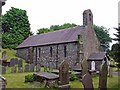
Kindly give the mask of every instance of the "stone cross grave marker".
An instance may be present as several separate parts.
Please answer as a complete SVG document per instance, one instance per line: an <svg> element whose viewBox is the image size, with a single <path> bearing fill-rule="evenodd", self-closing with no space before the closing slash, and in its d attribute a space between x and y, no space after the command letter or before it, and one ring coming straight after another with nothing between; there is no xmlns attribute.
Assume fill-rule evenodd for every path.
<svg viewBox="0 0 120 90"><path fill-rule="evenodd" d="M30 72L34 72L34 64L30 64Z"/></svg>
<svg viewBox="0 0 120 90"><path fill-rule="evenodd" d="M23 72L23 68L22 67L18 67L18 71L19 73Z"/></svg>
<svg viewBox="0 0 120 90"><path fill-rule="evenodd" d="M66 60L64 60L61 64L59 68L59 74L60 84L59 88L70 88L69 81L69 66Z"/></svg>
<svg viewBox="0 0 120 90"><path fill-rule="evenodd" d="M40 72L41 67L40 64L37 64L36 67L36 72Z"/></svg>
<svg viewBox="0 0 120 90"><path fill-rule="evenodd" d="M12 66L14 67L11 67L11 73L16 73L16 66Z"/></svg>
<svg viewBox="0 0 120 90"><path fill-rule="evenodd" d="M18 62L18 67L23 67L23 60L21 58Z"/></svg>
<svg viewBox="0 0 120 90"><path fill-rule="evenodd" d="M84 87L84 90L90 90L88 89L93 90L94 90L93 84L92 81L92 74L91 76L90 72L86 73L82 78L82 83Z"/></svg>
<svg viewBox="0 0 120 90"><path fill-rule="evenodd" d="M107 61L105 61L101 66L99 76L99 89L104 89L102 88L107 89L107 78L108 70Z"/></svg>
<svg viewBox="0 0 120 90"><path fill-rule="evenodd" d="M82 70L82 76L86 74L88 71L88 64L86 59L85 58L82 62L82 66L81 64Z"/></svg>
<svg viewBox="0 0 120 90"><path fill-rule="evenodd" d="M29 66L30 68L29 64L26 64L24 67L24 72L29 72L30 69Z"/></svg>

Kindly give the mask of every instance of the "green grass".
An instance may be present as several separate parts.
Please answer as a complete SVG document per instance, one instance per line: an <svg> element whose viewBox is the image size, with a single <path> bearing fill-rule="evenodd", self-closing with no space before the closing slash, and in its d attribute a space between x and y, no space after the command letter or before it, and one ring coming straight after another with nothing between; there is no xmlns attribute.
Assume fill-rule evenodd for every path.
<svg viewBox="0 0 120 90"><path fill-rule="evenodd" d="M9 67L7 67L7 74L3 74L3 75L7 80L7 88L43 88L43 84L42 86L39 82L27 83L23 82L25 81L25 77L26 75L35 73L36 72L26 73L9 73L11 72L11 68ZM112 77L108 77L108 80L107 83L108 81L107 86L109 88L118 88L118 76L114 76ZM8 61L12 58L19 58L14 55L16 55L16 51L15 50L3 49L2 50L2 51L6 50L7 52L7 53L6 57ZM83 88L83 87L82 83L78 80L76 80L71 82L70 81L71 88ZM93 79L93 84L95 88L98 88L99 77L98 76L94 76ZM40 71L43 71L43 67L42 70ZM25 65L25 62L24 63Z"/></svg>
<svg viewBox="0 0 120 90"><path fill-rule="evenodd" d="M36 88L40 86L39 83L34 83L36 84L31 83L27 83L23 82L25 81L25 75L31 74L33 73L17 73L15 74L6 74L2 75L7 79L7 88L31 88L31 87ZM33 86L34 84L34 87Z"/></svg>
<svg viewBox="0 0 120 90"><path fill-rule="evenodd" d="M6 57L7 61L10 61L11 58L20 58L16 56L16 50L10 49L2 49L2 53L4 51L8 52L6 53ZM0 52L0 56L1 58L1 54Z"/></svg>
<svg viewBox="0 0 120 90"><path fill-rule="evenodd" d="M36 72L32 72L30 73L22 73L8 74L3 74L3 75L7 80L7 88L31 88L29 87L36 88L43 88L43 85L38 82L28 83L23 82L25 81L25 75L32 74ZM118 76L114 76L112 77L108 77L107 86L109 88L118 88ZM74 80L76 81L70 81L71 88L83 88L83 87L82 83L78 80ZM95 88L98 88L98 84L99 78L100 77L97 76L93 77L93 84Z"/></svg>

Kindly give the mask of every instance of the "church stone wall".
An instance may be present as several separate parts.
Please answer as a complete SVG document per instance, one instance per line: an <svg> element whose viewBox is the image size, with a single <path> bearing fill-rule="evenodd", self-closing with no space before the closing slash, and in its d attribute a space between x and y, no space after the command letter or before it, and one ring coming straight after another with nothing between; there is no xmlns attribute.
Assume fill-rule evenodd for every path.
<svg viewBox="0 0 120 90"><path fill-rule="evenodd" d="M39 46L34 48L36 51L36 53L34 53L34 63L36 62L42 64L40 65L45 66L49 67L49 66L53 68L58 68L60 64L63 60L67 60L67 63L68 61L70 67L72 67L76 61L77 57L77 44L75 43L68 43L66 44L59 44L55 45L43 46ZM66 57L65 54L65 46L66 48ZM52 49L52 51L50 49L51 47ZM51 56L51 51L52 53L52 54ZM36 59L38 60L35 60Z"/></svg>

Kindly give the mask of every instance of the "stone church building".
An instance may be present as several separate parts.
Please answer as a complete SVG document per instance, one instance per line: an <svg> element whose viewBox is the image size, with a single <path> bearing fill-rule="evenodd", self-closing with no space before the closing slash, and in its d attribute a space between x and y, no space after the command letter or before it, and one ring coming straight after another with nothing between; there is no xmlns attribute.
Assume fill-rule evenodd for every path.
<svg viewBox="0 0 120 90"><path fill-rule="evenodd" d="M71 69L76 63L81 63L82 60L85 59L89 61L90 61L89 56L90 58L92 54L95 54L100 52L100 44L98 40L94 30L93 27L93 15L90 9L83 11L83 25L70 28L60 30L52 32L50 32L43 34L32 36L29 37L20 44L17 48L17 56L26 60L26 62L33 63L35 64L40 63L41 65L49 67L50 66L54 68L58 68L60 64L63 60L67 60ZM106 57L104 55L106 54L102 53L102 57ZM98 63L100 64L102 62ZM97 60L99 61L101 60Z"/></svg>

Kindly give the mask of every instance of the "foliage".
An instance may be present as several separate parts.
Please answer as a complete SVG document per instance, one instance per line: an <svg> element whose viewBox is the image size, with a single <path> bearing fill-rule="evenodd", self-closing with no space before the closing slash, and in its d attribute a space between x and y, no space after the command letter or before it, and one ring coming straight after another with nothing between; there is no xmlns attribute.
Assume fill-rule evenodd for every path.
<svg viewBox="0 0 120 90"><path fill-rule="evenodd" d="M71 74L70 77L70 81L74 81L77 80L77 76L75 74Z"/></svg>
<svg viewBox="0 0 120 90"><path fill-rule="evenodd" d="M113 34L117 37L112 39L118 42L112 46L112 50L111 50L113 58L114 58L115 62L117 62L117 65L119 69L120 67L120 26L119 28L115 28L117 32L118 33Z"/></svg>
<svg viewBox="0 0 120 90"><path fill-rule="evenodd" d="M50 32L62 29L73 27L77 26L78 25L71 23L73 24L67 23L66 23L62 25L51 25L50 28L44 28L38 29L37 35L38 34L46 33Z"/></svg>
<svg viewBox="0 0 120 90"><path fill-rule="evenodd" d="M30 29L30 25L28 19L28 17L25 10L20 9L12 7L11 8L8 12L7 10L7 13L2 16L2 30L3 28L2 33L3 31L2 40L3 44L2 45L3 48L15 48L25 39L31 34Z"/></svg>
<svg viewBox="0 0 120 90"><path fill-rule="evenodd" d="M94 29L98 38L98 39L100 42L100 43L104 45L108 48L109 47L109 43L112 42L112 38L111 40L110 36L108 32L110 30L102 26L98 26L94 25Z"/></svg>
<svg viewBox="0 0 120 90"><path fill-rule="evenodd" d="M113 44L111 48L110 56L115 60L117 59L115 58L119 58L115 55L117 55L117 52L119 44Z"/></svg>
<svg viewBox="0 0 120 90"><path fill-rule="evenodd" d="M25 82L33 82L34 81L34 77L33 74L29 74L25 76Z"/></svg>

